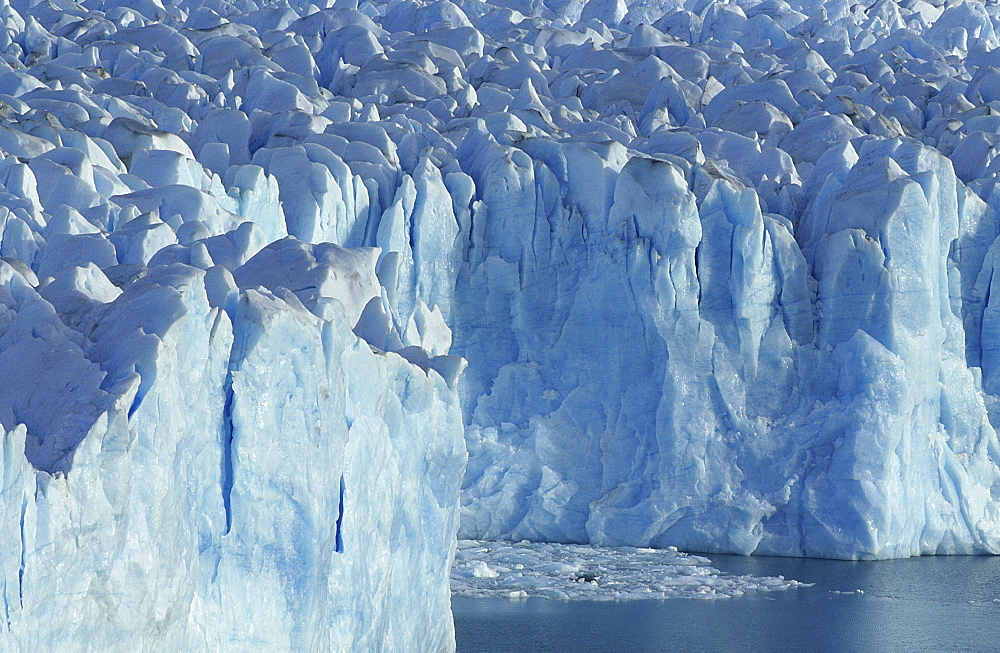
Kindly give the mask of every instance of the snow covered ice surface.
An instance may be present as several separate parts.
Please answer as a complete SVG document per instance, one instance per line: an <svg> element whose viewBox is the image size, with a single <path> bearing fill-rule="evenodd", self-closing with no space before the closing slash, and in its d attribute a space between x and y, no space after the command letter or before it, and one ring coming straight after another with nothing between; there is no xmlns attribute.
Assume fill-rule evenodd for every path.
<svg viewBox="0 0 1000 653"><path fill-rule="evenodd" d="M748 593L777 591L810 586L805 583L780 577L737 576L723 573L711 567L709 558L681 553L674 548L658 549L526 542L516 543L460 540L452 575L452 591L455 596L478 598L525 598L534 596L560 600L620 601L683 598L711 599L739 597Z"/></svg>
<svg viewBox="0 0 1000 653"><path fill-rule="evenodd" d="M111 645L121 648L432 649L453 647L447 580L456 529L463 537L853 558L1000 552L1000 275L1000 189L1000 7L975 0L799 1L357 0L11 0L0 5L0 475L0 647L26 650Z"/></svg>
<svg viewBox="0 0 1000 653"><path fill-rule="evenodd" d="M477 183L468 259L457 278L454 350L469 359L462 392L470 459L464 485L461 536L679 548L687 550L861 558L1000 551L1000 452L994 428L997 402L997 174L997 6L973 2L792 3L769 2L624 5L614 2L571 3L510 27L493 12L478 20L509 46L472 65L482 123L469 124L455 156Z"/></svg>

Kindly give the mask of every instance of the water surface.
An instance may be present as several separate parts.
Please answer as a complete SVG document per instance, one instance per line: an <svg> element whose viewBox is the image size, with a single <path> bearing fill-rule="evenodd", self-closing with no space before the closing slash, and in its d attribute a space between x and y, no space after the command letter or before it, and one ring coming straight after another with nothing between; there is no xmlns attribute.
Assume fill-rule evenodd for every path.
<svg viewBox="0 0 1000 653"><path fill-rule="evenodd" d="M677 599L611 602L453 598L458 651L703 651L728 650L893 651L1000 651L1000 557L929 557L894 561L852 562L804 559L709 555L713 567L729 574L784 577L814 584L808 587L722 599Z"/></svg>

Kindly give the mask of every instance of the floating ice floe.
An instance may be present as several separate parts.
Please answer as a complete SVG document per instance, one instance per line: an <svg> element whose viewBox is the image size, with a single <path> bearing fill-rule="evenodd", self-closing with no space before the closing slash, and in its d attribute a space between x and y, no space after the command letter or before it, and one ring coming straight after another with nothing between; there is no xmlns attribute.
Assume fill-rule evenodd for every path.
<svg viewBox="0 0 1000 653"><path fill-rule="evenodd" d="M736 576L715 570L708 558L679 552L676 548L656 549L628 547L601 547L589 545L522 542L518 543L460 540L451 578L452 593L456 596L478 598L518 598L537 597L566 600L617 601L684 598L713 599L738 597L748 593L779 591L812 586L806 583L777 577Z"/></svg>

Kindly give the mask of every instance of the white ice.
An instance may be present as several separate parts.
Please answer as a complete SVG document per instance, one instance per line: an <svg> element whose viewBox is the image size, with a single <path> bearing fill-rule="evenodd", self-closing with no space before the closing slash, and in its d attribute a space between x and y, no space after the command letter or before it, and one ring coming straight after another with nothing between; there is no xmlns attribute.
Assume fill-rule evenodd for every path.
<svg viewBox="0 0 1000 653"><path fill-rule="evenodd" d="M683 553L672 547L658 549L527 542L513 543L468 540L460 540L451 577L452 595L464 597L519 599L533 597L561 600L618 601L686 598L691 599L714 599L733 598L752 593L790 590L811 585L786 578L727 574L712 567L709 558Z"/></svg>

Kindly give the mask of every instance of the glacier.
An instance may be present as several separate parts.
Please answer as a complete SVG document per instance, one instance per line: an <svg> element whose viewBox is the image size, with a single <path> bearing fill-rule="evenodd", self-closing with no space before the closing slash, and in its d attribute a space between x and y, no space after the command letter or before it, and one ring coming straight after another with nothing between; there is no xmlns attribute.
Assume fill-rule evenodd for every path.
<svg viewBox="0 0 1000 653"><path fill-rule="evenodd" d="M566 15L534 33L534 52L511 47L484 72L482 87L518 67L541 69L501 100L513 117L486 116L465 135L455 154L481 190L479 232L474 218L467 267L459 273L456 295L468 298L455 320L455 349L469 360L463 392L470 460L463 490L462 536L665 547L693 550L856 559L951 553L996 553L1000 547L992 301L997 206L989 83L997 9L977 3L788 4L784 2L654 6L604 3L569 29ZM603 122L571 121L570 106Z"/></svg>
<svg viewBox="0 0 1000 653"><path fill-rule="evenodd" d="M447 585L456 521L457 491L465 456L456 394L438 374L430 376L400 356L375 350L352 332L343 307L318 318L288 290L238 289L222 267L206 271L182 264L160 265L119 292L95 265L83 269L61 290L54 281L37 293L15 267L3 262L7 324L0 348L0 367L8 380L29 377L23 388L4 389L4 416L20 422L4 435L3 460L5 649L38 650L59 641L71 649L165 647L224 649L274 646L281 650L340 650L417 645L431 649L447 649L453 639ZM75 330L63 324L71 314L81 321Z"/></svg>
<svg viewBox="0 0 1000 653"><path fill-rule="evenodd" d="M280 0L8 0L0 8L0 419L3 428L0 647L14 650L65 647L321 650L454 648L448 577L460 538L855 559L1000 552L1000 306L999 278L1000 8L977 0L662 0Z"/></svg>

